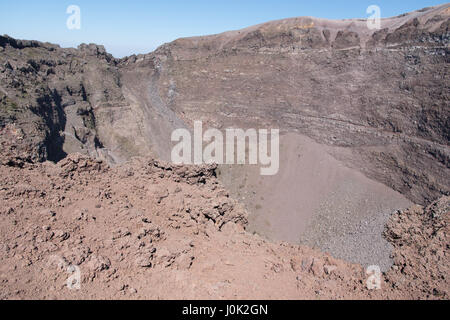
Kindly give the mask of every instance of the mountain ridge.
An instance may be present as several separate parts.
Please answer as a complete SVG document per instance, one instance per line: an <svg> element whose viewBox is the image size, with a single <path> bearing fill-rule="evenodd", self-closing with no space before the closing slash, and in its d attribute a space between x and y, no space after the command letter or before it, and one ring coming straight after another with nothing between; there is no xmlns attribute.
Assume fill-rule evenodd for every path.
<svg viewBox="0 0 450 320"><path fill-rule="evenodd" d="M344 132L359 130L366 133L356 139L366 145L370 135L374 145L381 135L407 140L411 146L423 144L429 154L448 168L449 156L446 147L450 136L446 102L446 82L432 78L445 79L446 57L449 41L450 3L387 20L400 20L403 24L391 32L386 30L370 31L373 47L361 48L361 38L352 31L338 30L334 39L325 40L325 34L314 28L302 30L298 34L274 31L261 32L261 26L273 26L273 22L247 28L248 33L233 40L231 46L222 48L215 39L221 35L206 37L215 40L210 44L190 43L193 38L182 39L163 45L152 53L118 59L107 53L104 47L93 44L66 49L47 43L0 37L0 61L2 104L1 125L12 124L11 117L22 118L28 124L20 128L34 132L19 143L30 142L25 148L32 159L61 159L65 154L76 151L98 156L111 162L121 162L135 155L159 155L167 161L170 132L176 127L189 127L193 120L203 119L219 128L236 119L231 108L225 106L230 103L243 106L254 121L242 123L241 127L281 124L287 130L298 130L321 143L346 147L355 143ZM436 195L448 192L442 186L427 183L432 195L408 194L410 199L420 202L434 200ZM406 189L370 169L366 174L404 193ZM253 98L252 90L258 88L274 96L272 103L265 97ZM317 129L325 124L336 138L321 135ZM43 130L34 128L32 119L43 121ZM381 101L377 89L388 93L390 99ZM380 111L370 109L369 103L381 104ZM41 87L40 92L34 92L32 79ZM413 189L420 175L413 171ZM409 172L408 166L399 165L401 172ZM322 96L312 92L312 87L322 91ZM391 78L380 73L380 65ZM28 117L15 108L26 112L33 110ZM240 90L238 83L248 87L245 91ZM56 114L47 113L51 104ZM350 86L341 87L341 82L349 82ZM370 88L371 81L381 88ZM392 91L392 86L399 86L399 92ZM224 96L226 87L230 95L229 99ZM334 83L328 81L329 76L336 78ZM408 161L402 156L397 163ZM364 92L372 92L366 99ZM310 128L310 121L317 123ZM345 106L350 103L359 107ZM210 96L202 95L207 90ZM387 110L386 101L391 105ZM283 22L299 20L295 18Z"/></svg>

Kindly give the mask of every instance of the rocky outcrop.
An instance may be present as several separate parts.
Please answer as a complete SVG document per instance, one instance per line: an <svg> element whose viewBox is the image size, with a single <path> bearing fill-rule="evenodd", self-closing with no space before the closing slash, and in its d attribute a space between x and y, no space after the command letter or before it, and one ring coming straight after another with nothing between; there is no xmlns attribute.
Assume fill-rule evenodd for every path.
<svg viewBox="0 0 450 320"><path fill-rule="evenodd" d="M94 45L80 46L79 50L71 49L62 49L56 46L33 41L22 41L2 36L0 58L0 79L2 111L0 118L0 124L3 128L8 124L14 124L23 131L23 143L17 145L24 148L32 159L42 161L47 159L57 161L65 157L67 153L80 152L100 157L103 149L97 130L96 120L93 110L98 104L122 100L117 79L117 70L114 74L114 60L102 47ZM92 72L100 73L105 72L104 81L93 83ZM10 136L2 136L6 141Z"/></svg>
<svg viewBox="0 0 450 320"><path fill-rule="evenodd" d="M250 128L272 127L281 128L283 132L297 132L333 148L333 155L351 167L361 171L367 176L400 192L416 203L426 204L449 192L449 137L448 80L449 12L448 4L382 20L380 30L368 30L366 20L356 19L338 21L310 18L296 18L271 22L245 29L212 36L181 39L161 47L146 58L157 58L161 65L158 85L164 102L188 124L200 119L207 120L209 126L217 128L235 127Z"/></svg>
<svg viewBox="0 0 450 320"><path fill-rule="evenodd" d="M433 201L450 193L448 79L449 5L443 5L383 20L381 31L369 30L364 19L334 21L312 18L287 19L217 35L176 40L148 54L115 59L101 46L91 44L68 50L48 43L0 37L0 250L1 298L172 298L234 299L401 298L448 299L448 197ZM393 266L384 265L380 291L368 291L364 269L303 246L270 242L244 231L248 226L249 210L258 210L258 201L273 202L288 197L293 185L303 183L306 191L314 185L295 180L302 151L295 148L298 138L288 139L284 148L293 151L283 164L288 174L279 176L278 189L269 184L265 195L244 182L251 170L243 167L228 185L217 166L177 166L161 160L170 158L170 135L174 129L188 127L196 120L204 120L204 127L280 128L285 139L291 131L308 139L320 151L307 158L312 167L319 168L314 155L337 168L345 168L370 184L374 180L397 191L417 204L432 204L425 208L417 206L394 214L386 228L385 237L393 247ZM318 231L355 234L354 224L369 237L385 222L349 211L370 204L378 212L380 197L374 192L342 187L338 180L335 185L340 193L332 194L330 207L321 207L330 224L319 221ZM71 273L80 268L82 291L66 290L67 271ZM374 249L369 240L366 255ZM325 187L332 179L322 179ZM315 173L306 166L302 170Z"/></svg>
<svg viewBox="0 0 450 320"><path fill-rule="evenodd" d="M126 100L122 90L121 75L117 66L117 60L107 53L103 46L93 45L81 45L76 49L62 49L57 46L33 41L22 41L2 36L0 50L0 103L2 107L0 115L0 126L14 125L22 129L23 137L20 143L16 143L17 148L25 150L33 161L42 161L47 160L57 161L71 153L78 152L114 163L122 161L134 155L150 154L150 147L144 146L141 150L137 145L140 140L133 137L138 135L137 131L141 130L140 119L136 119L133 101ZM10 136L2 135L1 139L6 143Z"/></svg>
<svg viewBox="0 0 450 320"><path fill-rule="evenodd" d="M333 44L333 48L338 49L342 49L355 48L355 47L359 48L360 46L360 40L359 35L355 32L353 32L339 31L336 36L336 38Z"/></svg>

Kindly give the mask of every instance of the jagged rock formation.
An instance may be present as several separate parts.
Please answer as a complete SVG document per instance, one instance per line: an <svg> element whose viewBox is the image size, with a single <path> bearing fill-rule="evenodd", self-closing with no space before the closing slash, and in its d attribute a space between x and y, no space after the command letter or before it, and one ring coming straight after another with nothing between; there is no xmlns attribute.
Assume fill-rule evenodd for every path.
<svg viewBox="0 0 450 320"><path fill-rule="evenodd" d="M134 85L136 74L125 85L122 80L127 78L126 72L120 72L118 61L105 51L104 47L92 44L88 45L81 45L76 49L62 49L54 45L32 41L17 40L7 37L0 37L0 103L2 107L0 115L0 125L6 131L12 128L19 131L23 138L14 142L14 150L20 158L27 161L60 160L70 153L78 152L106 160L110 163L119 163L133 156L163 154L170 140L170 132L177 123L177 119L166 112L160 111L156 100L147 100L146 93L150 94L149 87L140 88ZM10 136L2 135L2 141L5 149L10 142ZM149 79L156 72L154 68L149 68L145 74ZM165 128L166 135L157 132L158 127Z"/></svg>

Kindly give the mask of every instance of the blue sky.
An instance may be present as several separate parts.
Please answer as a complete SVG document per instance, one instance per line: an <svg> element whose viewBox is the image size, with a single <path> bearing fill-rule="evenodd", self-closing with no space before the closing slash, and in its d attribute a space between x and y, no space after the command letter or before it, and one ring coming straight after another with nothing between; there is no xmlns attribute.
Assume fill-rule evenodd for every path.
<svg viewBox="0 0 450 320"><path fill-rule="evenodd" d="M15 38L45 41L59 44L64 47L75 47L81 43L92 43L103 44L110 53L117 57L138 53L146 53L152 51L161 44L183 37L211 34L238 29L273 20L299 16L311 16L334 19L367 17L366 8L373 3L381 8L382 17L388 17L430 6L446 3L446 1L432 0L341 0L315 0L311 1L297 0L227 0L223 1L209 0L72 0L0 0L0 34L7 34ZM70 30L65 26L69 15L65 11L69 5L78 5L81 10L81 30Z"/></svg>

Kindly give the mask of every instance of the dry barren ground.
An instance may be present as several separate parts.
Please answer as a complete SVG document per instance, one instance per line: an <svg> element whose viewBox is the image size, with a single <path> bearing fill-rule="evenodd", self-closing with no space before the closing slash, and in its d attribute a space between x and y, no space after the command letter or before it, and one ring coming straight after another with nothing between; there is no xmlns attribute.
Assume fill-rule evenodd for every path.
<svg viewBox="0 0 450 320"><path fill-rule="evenodd" d="M392 217L385 232L386 237L394 247L394 267L382 276L382 289L371 291L366 288L367 276L361 266L350 264L309 248L281 243L272 243L246 232L247 216L242 206L231 198L215 177L215 167L178 167L149 159L137 158L116 168L110 168L102 162L75 154L58 163L28 164L15 159L2 161L0 168L0 223L1 233L0 270L0 299L92 299L176 299L180 298L199 299L337 299L398 298L448 299L448 224L449 198L444 198L426 209L418 206L396 214ZM80 290L69 290L65 284L72 274L67 272L70 265L79 267L81 274Z"/></svg>

